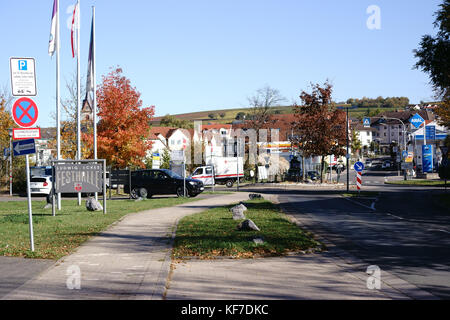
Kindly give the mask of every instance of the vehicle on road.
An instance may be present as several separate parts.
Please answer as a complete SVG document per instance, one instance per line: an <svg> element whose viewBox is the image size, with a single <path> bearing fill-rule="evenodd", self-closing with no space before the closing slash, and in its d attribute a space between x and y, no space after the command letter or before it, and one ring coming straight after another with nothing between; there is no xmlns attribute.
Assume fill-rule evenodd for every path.
<svg viewBox="0 0 450 320"><path fill-rule="evenodd" d="M32 195L47 195L51 194L52 190L52 177L50 176L33 176L30 180L30 190Z"/></svg>
<svg viewBox="0 0 450 320"><path fill-rule="evenodd" d="M168 195L173 194L179 197L184 196L184 179L179 175L167 169L149 169L145 170L140 170L131 172L131 192L128 184L124 186L124 192L129 193L134 200L140 197L145 198L150 198L154 195ZM189 178L185 178L186 196L194 197L204 191L204 186L202 181Z"/></svg>
<svg viewBox="0 0 450 320"><path fill-rule="evenodd" d="M390 169L392 166L392 162L389 160L385 160L382 165L382 169Z"/></svg>
<svg viewBox="0 0 450 320"><path fill-rule="evenodd" d="M367 168L371 168L373 163L372 160L373 159L367 159L365 162L365 167Z"/></svg>
<svg viewBox="0 0 450 320"><path fill-rule="evenodd" d="M202 181L204 185L212 185L216 184L225 185L229 188L233 187L234 183L238 180L238 176L240 180L244 178L244 168L243 170L244 161L243 157L212 157L207 159L206 166L198 167L195 169L191 176L192 179L198 180Z"/></svg>

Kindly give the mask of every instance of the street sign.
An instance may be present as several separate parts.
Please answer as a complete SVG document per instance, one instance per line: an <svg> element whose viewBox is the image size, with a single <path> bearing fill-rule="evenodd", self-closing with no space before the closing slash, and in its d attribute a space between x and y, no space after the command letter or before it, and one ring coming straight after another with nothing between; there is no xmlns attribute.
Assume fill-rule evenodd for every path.
<svg viewBox="0 0 450 320"><path fill-rule="evenodd" d="M354 166L355 171L360 172L362 172L364 169L364 164L361 162L359 161L355 163Z"/></svg>
<svg viewBox="0 0 450 320"><path fill-rule="evenodd" d="M28 98L24 97L17 100L14 104L12 108L12 115L15 123L21 127L29 128L35 124L38 118L38 108L35 102Z"/></svg>
<svg viewBox="0 0 450 320"><path fill-rule="evenodd" d="M436 126L432 125L430 125L426 127L426 133L425 131L426 136L426 140L436 140Z"/></svg>
<svg viewBox="0 0 450 320"><path fill-rule="evenodd" d="M41 137L41 133L40 128L14 128L13 131L13 140L32 139L40 139Z"/></svg>
<svg viewBox="0 0 450 320"><path fill-rule="evenodd" d="M367 128L371 126L371 122L370 118L364 118L363 120L363 124L365 128Z"/></svg>
<svg viewBox="0 0 450 320"><path fill-rule="evenodd" d="M4 148L3 155L3 160L6 160L10 155L10 148Z"/></svg>
<svg viewBox="0 0 450 320"><path fill-rule="evenodd" d="M412 163L414 158L414 153L412 152L408 152L408 154L406 158L405 157L405 162L408 163Z"/></svg>
<svg viewBox="0 0 450 320"><path fill-rule="evenodd" d="M422 148L422 171L425 173L431 173L433 170L433 146L431 145L423 145Z"/></svg>
<svg viewBox="0 0 450 320"><path fill-rule="evenodd" d="M161 163L160 154L158 153L154 153L152 156L152 169L160 169Z"/></svg>
<svg viewBox="0 0 450 320"><path fill-rule="evenodd" d="M184 155L184 150L173 150L175 151L171 151L171 155L170 157L172 161L183 161L185 160Z"/></svg>
<svg viewBox="0 0 450 320"><path fill-rule="evenodd" d="M416 128L418 128L423 124L425 120L417 113L409 120L412 125Z"/></svg>
<svg viewBox="0 0 450 320"><path fill-rule="evenodd" d="M35 145L35 140L33 139L27 139L29 140L24 140L14 141L13 144L13 148L14 156L20 156L37 153L36 152Z"/></svg>
<svg viewBox="0 0 450 320"><path fill-rule="evenodd" d="M102 164L93 164L55 164L55 193L80 193L78 192L89 193L102 192L103 188L103 169Z"/></svg>
<svg viewBox="0 0 450 320"><path fill-rule="evenodd" d="M404 150L403 152L402 150L402 158L405 159L408 155L408 151Z"/></svg>
<svg viewBox="0 0 450 320"><path fill-rule="evenodd" d="M11 80L12 96L37 96L36 82L35 61L34 58L10 58L10 68Z"/></svg>

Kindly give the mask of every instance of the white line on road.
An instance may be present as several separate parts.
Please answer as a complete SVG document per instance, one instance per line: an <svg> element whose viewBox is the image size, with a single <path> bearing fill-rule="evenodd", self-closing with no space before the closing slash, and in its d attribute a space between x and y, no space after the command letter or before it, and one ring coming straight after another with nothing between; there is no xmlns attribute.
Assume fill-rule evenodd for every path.
<svg viewBox="0 0 450 320"><path fill-rule="evenodd" d="M443 232L449 234L450 234L450 232L445 230L439 229L429 229L426 231L434 231Z"/></svg>

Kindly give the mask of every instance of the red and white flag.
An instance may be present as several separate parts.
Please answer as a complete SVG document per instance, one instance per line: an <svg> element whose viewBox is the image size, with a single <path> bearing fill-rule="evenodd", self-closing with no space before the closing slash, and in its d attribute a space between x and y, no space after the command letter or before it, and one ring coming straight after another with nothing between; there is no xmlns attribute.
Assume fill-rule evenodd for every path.
<svg viewBox="0 0 450 320"><path fill-rule="evenodd" d="M77 2L74 7L72 20L71 31L71 41L72 55L74 59L76 52L77 54L77 40L79 29L79 21L78 16L79 18L78 7L78 2Z"/></svg>

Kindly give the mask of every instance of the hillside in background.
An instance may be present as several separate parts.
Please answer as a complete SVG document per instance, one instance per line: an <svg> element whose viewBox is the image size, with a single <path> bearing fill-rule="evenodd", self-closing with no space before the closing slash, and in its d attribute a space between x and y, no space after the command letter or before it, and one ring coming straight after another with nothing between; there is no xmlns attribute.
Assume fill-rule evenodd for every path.
<svg viewBox="0 0 450 320"><path fill-rule="evenodd" d="M236 109L223 109L204 111L187 113L172 115L178 119L192 121L199 120L212 123L230 123L235 120L239 112L250 113L252 108L238 108ZM356 118L360 119L365 116L374 116L376 112L380 112L402 110L397 108L375 108L353 107L347 104L337 104L336 107L345 110L346 107L350 107L349 112L349 116L352 118ZM294 112L293 107L291 106L278 106L272 108L274 114L289 114ZM154 118L151 124L158 125L161 120L164 116L160 116ZM215 114L216 118L212 119L208 116L211 114ZM223 119L219 114L224 114Z"/></svg>

